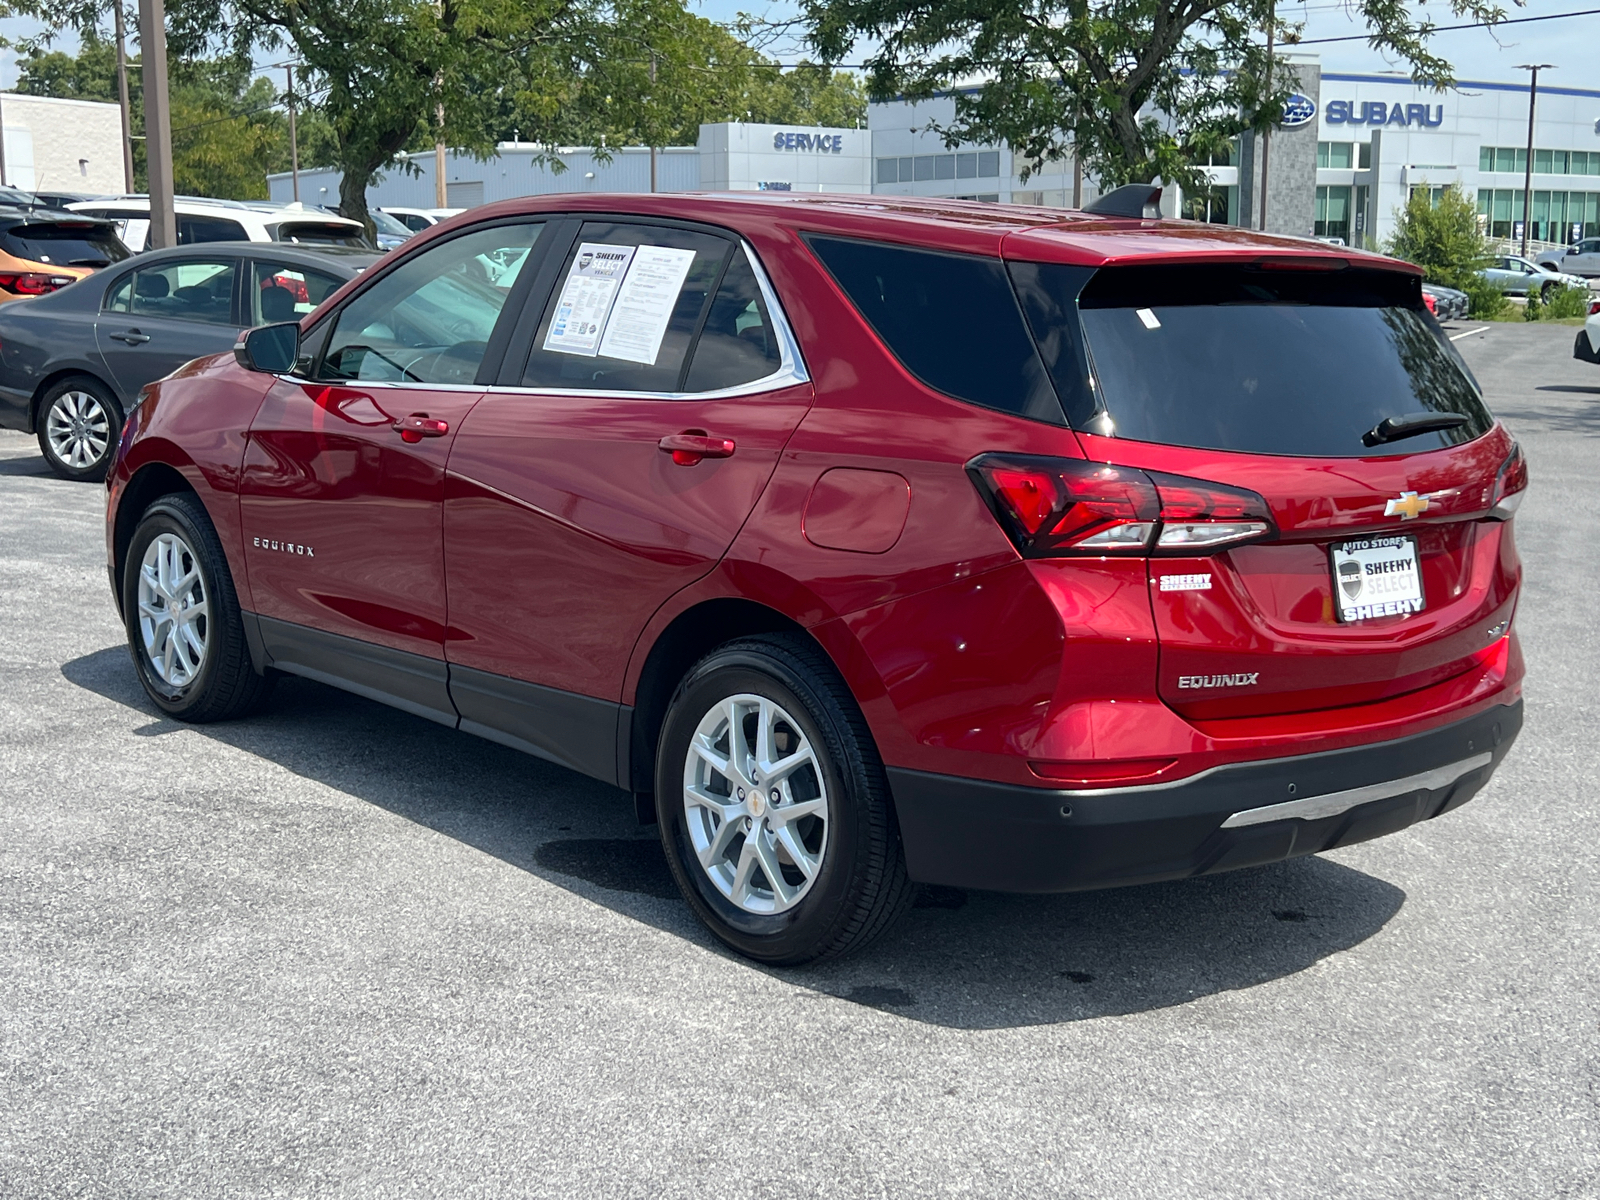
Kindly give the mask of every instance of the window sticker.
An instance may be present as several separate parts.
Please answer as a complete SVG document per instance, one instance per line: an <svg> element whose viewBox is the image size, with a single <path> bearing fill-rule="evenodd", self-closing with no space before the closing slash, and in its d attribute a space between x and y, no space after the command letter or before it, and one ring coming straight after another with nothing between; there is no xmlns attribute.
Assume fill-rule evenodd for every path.
<svg viewBox="0 0 1600 1200"><path fill-rule="evenodd" d="M634 247L593 243L581 243L561 293L557 309L544 343L544 350L593 357L599 350L602 335L623 279L636 252Z"/></svg>
<svg viewBox="0 0 1600 1200"><path fill-rule="evenodd" d="M663 338L695 255L695 251L646 245L637 248L605 327L598 351L602 356L652 365L657 361Z"/></svg>

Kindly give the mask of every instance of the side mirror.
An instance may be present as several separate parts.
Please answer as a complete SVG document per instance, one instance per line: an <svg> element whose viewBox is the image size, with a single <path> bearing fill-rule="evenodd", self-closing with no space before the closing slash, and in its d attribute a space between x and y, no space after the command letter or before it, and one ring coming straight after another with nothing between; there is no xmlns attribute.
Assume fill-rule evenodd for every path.
<svg viewBox="0 0 1600 1200"><path fill-rule="evenodd" d="M237 361L248 370L276 374L286 374L294 368L298 355L300 330L297 322L285 322L257 327L244 333L233 349Z"/></svg>

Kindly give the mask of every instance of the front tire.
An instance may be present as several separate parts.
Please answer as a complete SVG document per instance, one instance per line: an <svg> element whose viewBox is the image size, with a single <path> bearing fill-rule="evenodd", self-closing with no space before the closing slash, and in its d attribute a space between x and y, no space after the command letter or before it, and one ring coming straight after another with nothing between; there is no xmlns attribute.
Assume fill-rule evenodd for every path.
<svg viewBox="0 0 1600 1200"><path fill-rule="evenodd" d="M42 398L36 421L37 435L42 455L53 472L63 478L76 481L99 481L104 479L121 433L124 417L120 406L108 388L89 376L72 376L53 385Z"/></svg>
<svg viewBox="0 0 1600 1200"><path fill-rule="evenodd" d="M889 930L909 906L912 894L883 767L855 700L819 648L799 635L768 635L731 642L702 660L681 683L667 711L659 743L655 784L658 823L669 866L685 899L719 939L749 958L776 965L792 965L855 951Z"/></svg>
<svg viewBox="0 0 1600 1200"><path fill-rule="evenodd" d="M123 569L122 598L129 646L142 686L159 708L176 719L199 724L242 716L258 705L271 689L272 679L256 674L250 657L238 601L221 543L202 504L191 494L163 496L146 509L132 537Z"/></svg>

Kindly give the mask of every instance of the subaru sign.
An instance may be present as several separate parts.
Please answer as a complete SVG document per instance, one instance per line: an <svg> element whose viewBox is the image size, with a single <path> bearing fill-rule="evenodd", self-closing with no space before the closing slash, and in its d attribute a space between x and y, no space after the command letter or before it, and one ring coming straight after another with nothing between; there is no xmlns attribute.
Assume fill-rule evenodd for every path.
<svg viewBox="0 0 1600 1200"><path fill-rule="evenodd" d="M1295 128L1305 125L1315 117L1317 109L1315 101L1301 93L1292 93L1285 104L1281 124L1282 128Z"/></svg>
<svg viewBox="0 0 1600 1200"><path fill-rule="evenodd" d="M1428 106L1424 104L1392 105L1382 101L1357 102L1345 100L1331 100L1326 111L1326 120L1329 125L1342 124L1382 126L1396 125L1400 126L1437 127L1443 124L1443 105Z"/></svg>

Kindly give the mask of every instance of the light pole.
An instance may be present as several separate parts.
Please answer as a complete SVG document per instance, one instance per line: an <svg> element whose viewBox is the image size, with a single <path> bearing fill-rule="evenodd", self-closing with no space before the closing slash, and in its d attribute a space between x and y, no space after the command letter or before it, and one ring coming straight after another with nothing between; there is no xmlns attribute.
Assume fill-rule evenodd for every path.
<svg viewBox="0 0 1600 1200"><path fill-rule="evenodd" d="M1268 215L1268 172L1271 125L1262 132L1261 143L1261 181L1260 230L1266 232ZM1267 62L1266 67L1266 91L1271 94L1275 27L1275 0L1269 10L1266 37Z"/></svg>
<svg viewBox="0 0 1600 1200"><path fill-rule="evenodd" d="M113 0L117 82L119 102L124 180L124 192L132 194L135 189L132 149L131 110L126 49L126 26L122 0Z"/></svg>
<svg viewBox="0 0 1600 1200"><path fill-rule="evenodd" d="M293 201L298 204L301 200L300 189L296 111L294 87L293 64L285 64L287 86L286 97L287 102L291 148L292 186Z"/></svg>
<svg viewBox="0 0 1600 1200"><path fill-rule="evenodd" d="M1534 162L1534 131L1538 73L1542 69L1556 69L1555 64L1518 64L1516 69L1525 69L1531 72L1528 118L1528 125L1522 231L1520 253L1523 258L1527 258L1531 218L1531 179Z"/></svg>

